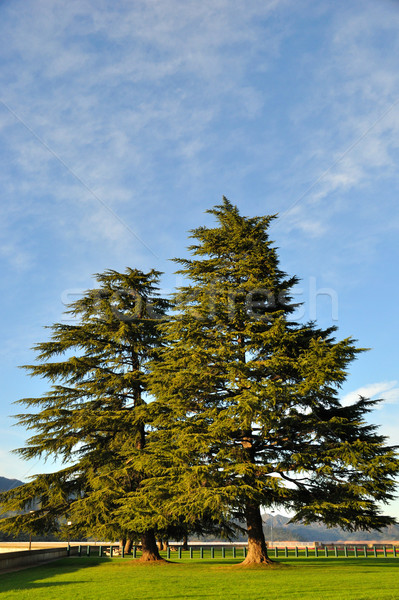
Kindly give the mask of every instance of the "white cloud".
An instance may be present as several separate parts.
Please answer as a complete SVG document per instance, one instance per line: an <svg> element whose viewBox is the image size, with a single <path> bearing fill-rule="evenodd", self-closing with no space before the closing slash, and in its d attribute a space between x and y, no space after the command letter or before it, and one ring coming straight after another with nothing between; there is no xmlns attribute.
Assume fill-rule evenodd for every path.
<svg viewBox="0 0 399 600"><path fill-rule="evenodd" d="M306 61L306 73L309 77L308 88L301 103L295 103L291 112L297 135L302 136L303 142L296 170L298 192L292 202L296 209L283 216L286 229L298 229L307 232L310 215L325 224L324 228L319 228L319 236L332 229L334 218L353 205L356 191L373 189L384 179L398 182L397 166L399 143L399 86L397 71L399 12L393 2L363 2L361 12L352 4L330 14L330 25L325 27L323 44ZM353 207L359 218L368 218L374 208L366 203ZM376 220L373 224L381 234L387 223ZM388 225L398 228L398 219ZM380 203L388 203L389 199L378 198ZM299 171L300 160L303 167Z"/></svg>
<svg viewBox="0 0 399 600"><path fill-rule="evenodd" d="M21 249L21 245L20 243L8 241L8 242L4 244L0 242L0 257L11 265L12 268L18 271L25 271L32 267L33 261L33 256L25 250Z"/></svg>
<svg viewBox="0 0 399 600"><path fill-rule="evenodd" d="M193 181L204 179L205 171L218 175L218 164L211 159L214 149L221 154L244 146L243 133L219 139L214 127L218 119L227 117L237 124L232 127L244 130L245 123L262 116L264 96L248 77L248 72L260 54L263 69L268 68L278 54L280 44L286 34L283 25L271 27L268 21L274 12L290 5L291 1L253 0L248 4L223 0L188 3L181 0L126 3L117 6L111 2L76 1L55 3L25 1L1 8L0 34L5 42L2 51L5 66L0 76L3 99L14 114L0 104L0 125L3 129L4 161L0 184L12 202L18 197L18 231L25 232L28 212L42 241L55 234L57 241L77 247L88 242L103 247L102 239L125 254L132 237L131 232L104 210L103 201L140 236L140 228L163 219L151 206L159 203L172 171L177 185L183 189ZM18 262L23 265L23 256L35 256L27 246L28 235L18 236L19 247ZM4 258L16 260L18 255L5 251ZM96 200L85 187L93 190L102 201Z"/></svg>
<svg viewBox="0 0 399 600"><path fill-rule="evenodd" d="M390 404L397 403L399 400L399 387L394 387L394 388L384 391L382 395L385 402Z"/></svg>
<svg viewBox="0 0 399 600"><path fill-rule="evenodd" d="M361 387L347 394L341 399L341 403L345 406L351 405L358 400L360 396L371 399L382 398L387 403L396 403L399 399L399 392L398 381L389 381L385 382L372 383Z"/></svg>

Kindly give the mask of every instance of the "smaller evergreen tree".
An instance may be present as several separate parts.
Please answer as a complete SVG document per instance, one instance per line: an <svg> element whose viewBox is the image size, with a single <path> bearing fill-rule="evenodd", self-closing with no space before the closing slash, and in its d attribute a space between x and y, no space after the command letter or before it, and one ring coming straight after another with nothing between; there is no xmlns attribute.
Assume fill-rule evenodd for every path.
<svg viewBox="0 0 399 600"><path fill-rule="evenodd" d="M25 367L31 375L47 379L51 385L51 390L38 398L25 398L18 401L34 411L17 415L19 424L36 433L16 452L25 459L40 458L59 458L66 466L53 473L36 475L30 482L1 495L0 501L4 511L15 511L14 515L1 521L2 529L12 532L29 531L35 534L58 530L63 534L118 538L141 537L144 559L159 559L154 531L143 516L136 532L128 531L118 522L116 511L124 497L139 486L143 476L140 458L145 446L146 406L143 396L147 387L147 364L152 352L160 344L158 325L168 307L168 302L158 296L159 273L153 270L148 273L128 268L124 274L111 270L95 276L99 286L86 292L83 297L69 306L67 314L77 321L73 324L53 324L50 340L36 345L37 363Z"/></svg>

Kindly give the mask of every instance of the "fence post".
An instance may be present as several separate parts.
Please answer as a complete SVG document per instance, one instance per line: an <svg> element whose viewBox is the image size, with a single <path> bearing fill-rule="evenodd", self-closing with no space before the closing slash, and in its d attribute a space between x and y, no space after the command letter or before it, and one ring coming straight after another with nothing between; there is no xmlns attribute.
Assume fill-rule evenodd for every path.
<svg viewBox="0 0 399 600"><path fill-rule="evenodd" d="M193 548L191 547L189 548L190 554L190 559L193 559Z"/></svg>
<svg viewBox="0 0 399 600"><path fill-rule="evenodd" d="M288 557L288 549L289 548L285 547L285 557Z"/></svg>
<svg viewBox="0 0 399 600"><path fill-rule="evenodd" d="M236 548L234 545L232 550L233 556L233 558L236 558Z"/></svg>
<svg viewBox="0 0 399 600"><path fill-rule="evenodd" d="M125 548L123 543L122 542L122 546L121 553L123 559L125 555Z"/></svg>
<svg viewBox="0 0 399 600"><path fill-rule="evenodd" d="M334 549L335 556L337 559L338 555L338 548L335 544Z"/></svg>
<svg viewBox="0 0 399 600"><path fill-rule="evenodd" d="M305 557L309 557L309 550L307 546L305 548Z"/></svg>
<svg viewBox="0 0 399 600"><path fill-rule="evenodd" d="M180 545L178 548L178 559L181 559L182 557L182 548Z"/></svg>
<svg viewBox="0 0 399 600"><path fill-rule="evenodd" d="M344 545L344 556L347 557L348 557L348 549L346 545Z"/></svg>
<svg viewBox="0 0 399 600"><path fill-rule="evenodd" d="M68 541L67 550L67 556L70 556L70 545Z"/></svg>
<svg viewBox="0 0 399 600"><path fill-rule="evenodd" d="M86 551L87 556L90 556L90 545L88 545Z"/></svg>
<svg viewBox="0 0 399 600"><path fill-rule="evenodd" d="M225 547L222 547L222 558L225 558L226 553L225 551Z"/></svg>
<svg viewBox="0 0 399 600"><path fill-rule="evenodd" d="M243 549L243 553L244 559L247 555L247 548L245 545Z"/></svg>
<svg viewBox="0 0 399 600"><path fill-rule="evenodd" d="M200 547L200 559L203 559L204 557L204 551L203 547Z"/></svg>
<svg viewBox="0 0 399 600"><path fill-rule="evenodd" d="M278 548L276 545L275 550L275 556L277 559L278 555Z"/></svg>
<svg viewBox="0 0 399 600"><path fill-rule="evenodd" d="M376 559L377 557L377 549L375 545L373 546L374 556Z"/></svg>
<svg viewBox="0 0 399 600"><path fill-rule="evenodd" d="M295 547L295 557L298 557L298 547Z"/></svg>
<svg viewBox="0 0 399 600"><path fill-rule="evenodd" d="M367 547L368 546L364 545L364 557L368 558L367 557L368 555L367 552Z"/></svg>
<svg viewBox="0 0 399 600"><path fill-rule="evenodd" d="M101 545L99 546L98 555L100 557L102 557L102 547Z"/></svg>
<svg viewBox="0 0 399 600"><path fill-rule="evenodd" d="M171 551L169 545L167 548L167 559L170 559L170 555Z"/></svg>
<svg viewBox="0 0 399 600"><path fill-rule="evenodd" d="M315 544L315 557L318 557L318 548Z"/></svg>
<svg viewBox="0 0 399 600"><path fill-rule="evenodd" d="M386 558L387 556L387 552L386 545L384 545L383 548L384 557Z"/></svg>
<svg viewBox="0 0 399 600"><path fill-rule="evenodd" d="M324 549L325 551L325 557L328 557L328 548L326 545Z"/></svg>
<svg viewBox="0 0 399 600"><path fill-rule="evenodd" d="M396 548L394 544L393 547L393 557L396 557Z"/></svg>
<svg viewBox="0 0 399 600"><path fill-rule="evenodd" d="M135 546L137 545L133 546L133 558L136 558L137 556L137 546Z"/></svg>

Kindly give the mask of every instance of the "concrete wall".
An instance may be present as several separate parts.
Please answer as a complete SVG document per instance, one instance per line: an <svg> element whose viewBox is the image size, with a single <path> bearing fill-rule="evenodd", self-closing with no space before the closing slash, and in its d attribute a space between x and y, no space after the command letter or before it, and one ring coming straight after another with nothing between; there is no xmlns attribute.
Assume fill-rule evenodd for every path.
<svg viewBox="0 0 399 600"><path fill-rule="evenodd" d="M8 552L0 555L0 571L3 570L26 567L31 565L35 565L42 562L53 560L64 557L68 555L67 547L65 546L62 548L51 548L35 550L27 550L15 552Z"/></svg>

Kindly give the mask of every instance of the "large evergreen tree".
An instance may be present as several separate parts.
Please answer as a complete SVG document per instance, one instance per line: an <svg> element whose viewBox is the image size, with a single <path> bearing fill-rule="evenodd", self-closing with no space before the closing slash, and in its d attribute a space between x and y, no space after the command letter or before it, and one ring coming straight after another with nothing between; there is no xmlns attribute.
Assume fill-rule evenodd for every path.
<svg viewBox="0 0 399 600"><path fill-rule="evenodd" d="M42 534L60 527L72 534L117 538L141 537L144 559L159 559L153 530L143 517L140 527L133 532L123 529L114 512L128 492L140 486L143 475L140 465L140 456L145 446L146 404L142 396L146 389L147 363L152 351L159 345L158 322L165 314L168 303L157 295L159 272L153 271L146 273L128 268L124 274L111 270L96 276L99 286L86 292L83 297L70 305L67 313L75 322L71 324L57 323L51 326L51 340L36 345L37 363L25 367L31 375L42 377L50 382L52 389L39 398L28 398L18 401L34 411L17 415L19 424L35 432L24 447L17 451L24 459L41 458L61 459L65 464L64 468L53 473L37 475L28 483L1 495L2 510L17 511L14 517L2 520L2 528L15 532L23 530ZM134 460L135 468L131 466L129 459Z"/></svg>
<svg viewBox="0 0 399 600"><path fill-rule="evenodd" d="M277 254L268 237L268 228L274 216L249 218L242 215L225 197L222 204L209 211L217 220L216 228L200 227L192 231L191 259L176 259L188 284L179 288L174 298L176 314L162 325L166 345L151 368L151 390L158 400L151 407L154 431L146 451L150 475L146 478L147 496L161 499L165 514L174 514L189 524L210 512L215 519L238 519L246 522L249 551L245 562L269 563L259 507L284 507L294 511L296 520L319 521L351 530L384 527L395 520L381 514L377 504L393 499L394 482L399 466L395 451L365 418L375 403L363 398L346 408L339 403L338 391L346 376L349 365L360 351L352 339L334 340L334 328L318 329L314 323L298 324L291 318L295 308L290 293L298 279L286 275L280 268ZM140 501L140 493L133 491L124 507L125 514Z"/></svg>

